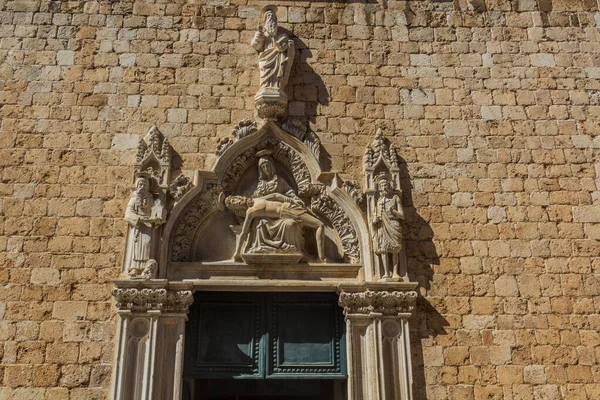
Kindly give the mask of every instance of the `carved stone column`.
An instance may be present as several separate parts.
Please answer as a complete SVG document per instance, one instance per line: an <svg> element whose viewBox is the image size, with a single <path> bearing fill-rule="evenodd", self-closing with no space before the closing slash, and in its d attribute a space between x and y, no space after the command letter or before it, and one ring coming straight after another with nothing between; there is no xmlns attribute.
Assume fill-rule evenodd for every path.
<svg viewBox="0 0 600 400"><path fill-rule="evenodd" d="M120 318L119 324L117 358L115 369L112 398L116 400L168 400L181 398L181 389L185 327L188 309L193 301L193 296L191 290L168 290L165 280L152 280L141 282L134 282L126 280L116 281L117 286L113 291Z"/></svg>
<svg viewBox="0 0 600 400"><path fill-rule="evenodd" d="M412 375L408 319L413 315L417 294L414 290L417 284L405 283L396 284L372 284L345 286L339 288L340 293L339 304L343 307L346 318L348 366L348 400L368 399L391 400L412 400Z"/></svg>

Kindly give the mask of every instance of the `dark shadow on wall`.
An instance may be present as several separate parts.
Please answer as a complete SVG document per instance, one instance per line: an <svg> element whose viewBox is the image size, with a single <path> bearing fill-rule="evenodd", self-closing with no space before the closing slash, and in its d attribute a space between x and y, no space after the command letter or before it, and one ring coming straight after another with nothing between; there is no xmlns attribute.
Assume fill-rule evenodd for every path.
<svg viewBox="0 0 600 400"><path fill-rule="evenodd" d="M410 281L418 282L419 297L417 299L416 315L410 320L411 332L411 356L413 375L413 400L427 400L426 391L425 369L423 353L423 341L446 333L445 327L450 324L438 311L435 306L427 299L426 295L430 289L434 271L432 266L440 263L439 257L433 241L434 233L428 222L418 214L413 202L412 181L406 161L400 157L400 168L402 199L405 212L404 234L406 250L408 274Z"/></svg>
<svg viewBox="0 0 600 400"><path fill-rule="evenodd" d="M321 77L308 62L313 57L313 53L304 42L285 29L280 28L294 40L296 49L296 53L294 62L288 83L287 92L289 100L288 110L289 114L288 118L300 121L310 132L314 132L313 126L316 122L319 106L325 106L329 105L330 99L330 94L324 82ZM331 156L326 151L324 147L320 145L320 155L319 159L322 171L331 171Z"/></svg>

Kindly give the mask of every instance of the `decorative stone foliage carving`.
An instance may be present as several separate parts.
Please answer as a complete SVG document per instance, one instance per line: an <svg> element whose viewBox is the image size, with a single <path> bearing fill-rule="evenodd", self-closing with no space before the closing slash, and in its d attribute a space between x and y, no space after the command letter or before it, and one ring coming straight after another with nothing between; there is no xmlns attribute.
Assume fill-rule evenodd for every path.
<svg viewBox="0 0 600 400"><path fill-rule="evenodd" d="M334 226L340 236L343 248L344 254L348 256L355 261L359 260L361 256L357 234L348 216L332 198L328 194L325 186L315 186L314 188L319 190L312 196L311 208L323 214Z"/></svg>
<svg viewBox="0 0 600 400"><path fill-rule="evenodd" d="M216 152L214 153L218 156L220 156L233 144L233 140L230 138L224 137L226 138L222 138L217 146Z"/></svg>
<svg viewBox="0 0 600 400"><path fill-rule="evenodd" d="M353 293L341 292L339 299L339 303L344 309L345 315L357 314L391 316L409 317L413 314L415 307L417 295L417 291L375 291L367 290L363 292Z"/></svg>
<svg viewBox="0 0 600 400"><path fill-rule="evenodd" d="M168 312L179 312L186 313L193 300L193 295L191 291L169 291L163 288L145 288L141 289L133 288L114 288L112 293L116 301L116 306L119 311L146 312L152 310L158 310Z"/></svg>
<svg viewBox="0 0 600 400"><path fill-rule="evenodd" d="M357 181L352 180L354 181L346 181L342 184L344 189L357 204L359 205L364 202L365 196L360 187L360 183Z"/></svg>
<svg viewBox="0 0 600 400"><path fill-rule="evenodd" d="M230 254L226 248L215 261L225 261L228 257L248 263L267 262L262 255L255 260L255 255L268 247L279 248L294 248L301 260L306 259L303 244L304 239L310 240L310 260L324 260L324 240L328 243L328 258L336 262L340 261L357 263L361 258L360 242L355 224L339 202L331 197L331 189L321 182L316 181L306 159L315 160L306 143L297 142L273 122L264 122L257 132L239 139L222 154L217 163L226 163L226 167L217 167L218 172L216 176L205 181L204 192L198 192L194 201L187 203L185 211L180 211L177 221L172 228L173 234L169 244L170 260L180 262L191 261L197 257L203 258L199 241L201 227L217 218L227 219L227 229L215 227L220 233L211 229L211 235L231 236L233 231L236 251L232 248ZM298 224L298 235L291 234L294 229L283 228L276 236L288 232L286 243L275 241L270 243L276 246L263 246L273 233L255 243L257 224L261 221L274 221L275 217L263 215L268 209L272 211L284 207L287 213L293 211L293 204L300 204L295 218L287 217L278 220ZM279 184L290 188L293 192L293 197L287 188L284 192L277 190L270 195L287 197L279 203L274 203L271 198L267 204L253 194L262 181L261 163L265 158L259 154L269 151L269 169L275 169ZM259 227L274 231L276 226L269 223ZM243 222L250 217L252 227L244 229ZM237 223L227 217L227 213L235 216ZM297 262L298 256L295 261L277 260L281 263ZM309 228L308 233L301 233L302 227ZM353 204L349 197L346 206ZM338 196L346 194L342 191L338 191ZM206 176L210 176L209 172L201 172ZM319 162L313 161L313 168ZM249 144L244 150L243 143ZM311 234L315 231L314 240Z"/></svg>
<svg viewBox="0 0 600 400"><path fill-rule="evenodd" d="M257 124L249 119L246 118L239 122L232 131L232 135L238 140L239 140L257 131Z"/></svg>
<svg viewBox="0 0 600 400"><path fill-rule="evenodd" d="M183 174L180 174L175 178L169 186L169 192L172 198L176 200L180 200L183 196L186 193L192 188L193 184L189 177Z"/></svg>
<svg viewBox="0 0 600 400"><path fill-rule="evenodd" d="M315 157L318 161L320 158L320 154L321 142L319 138L315 133L308 129L305 124L300 121L295 119L291 119L283 123L282 128L284 130L299 140L303 142L308 146Z"/></svg>
<svg viewBox="0 0 600 400"><path fill-rule="evenodd" d="M283 123L282 127L285 131L289 133L301 141L305 140L307 129L304 123L296 119L288 119Z"/></svg>
<svg viewBox="0 0 600 400"><path fill-rule="evenodd" d="M171 249L171 259L174 261L188 261L189 253L193 233L196 229L210 213L217 210L219 206L219 197L223 190L221 186L214 186L209 188L198 201L191 205L181 219L175 231L174 240Z"/></svg>

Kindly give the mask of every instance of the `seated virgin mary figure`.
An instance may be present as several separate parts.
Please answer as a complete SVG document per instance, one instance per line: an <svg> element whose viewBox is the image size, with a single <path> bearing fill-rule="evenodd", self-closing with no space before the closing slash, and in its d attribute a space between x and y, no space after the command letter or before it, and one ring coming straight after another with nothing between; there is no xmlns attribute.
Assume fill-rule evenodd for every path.
<svg viewBox="0 0 600 400"><path fill-rule="evenodd" d="M234 210L246 209L244 222L234 256L235 261L241 261L241 254L252 253L296 253L304 255L303 227L316 228L316 238L319 258L324 261L324 225L305 205L286 181L277 175L270 150L263 150L257 153L259 157L258 165L259 173L258 183L251 199L238 196L229 196L226 200L227 207ZM255 232L252 236L250 231L254 224Z"/></svg>

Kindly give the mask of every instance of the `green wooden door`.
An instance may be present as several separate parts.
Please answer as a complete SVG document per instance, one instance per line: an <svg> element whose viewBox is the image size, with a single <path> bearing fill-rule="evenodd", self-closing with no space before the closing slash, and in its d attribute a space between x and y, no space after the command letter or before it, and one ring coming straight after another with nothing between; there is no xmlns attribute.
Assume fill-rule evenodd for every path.
<svg viewBox="0 0 600 400"><path fill-rule="evenodd" d="M184 379L346 379L344 324L342 313L335 294L311 293L232 293L196 292L187 325L184 375Z"/></svg>

